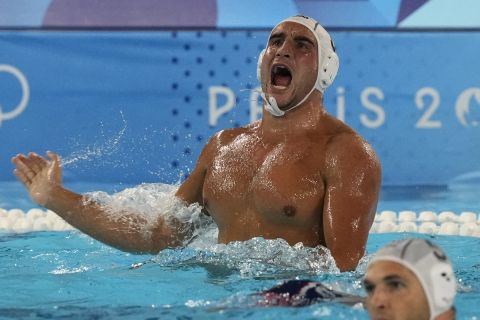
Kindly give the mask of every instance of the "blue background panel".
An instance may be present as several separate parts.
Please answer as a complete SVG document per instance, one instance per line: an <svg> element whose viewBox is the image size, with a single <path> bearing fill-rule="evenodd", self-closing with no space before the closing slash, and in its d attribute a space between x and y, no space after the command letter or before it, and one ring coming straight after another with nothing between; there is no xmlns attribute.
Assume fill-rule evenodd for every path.
<svg viewBox="0 0 480 320"><path fill-rule="evenodd" d="M224 128L244 125L257 118L261 102L258 98L256 72L257 55L266 43L267 31L101 32L0 32L0 168L0 180L12 180L10 157L19 152L54 150L59 152L65 162L66 180L134 183L159 181L170 183L180 181L191 170L203 146L211 135ZM334 32L334 36L341 62L340 72L332 87L327 90L325 101L327 110L353 127L373 145L382 160L384 185L444 185L463 176L474 176L480 172L480 85L478 78L480 71L476 53L480 51L480 34L471 32L427 33L417 32ZM27 98L26 108L15 117L9 117L18 107L22 97ZM27 81L27 91L21 89L20 77Z"/></svg>

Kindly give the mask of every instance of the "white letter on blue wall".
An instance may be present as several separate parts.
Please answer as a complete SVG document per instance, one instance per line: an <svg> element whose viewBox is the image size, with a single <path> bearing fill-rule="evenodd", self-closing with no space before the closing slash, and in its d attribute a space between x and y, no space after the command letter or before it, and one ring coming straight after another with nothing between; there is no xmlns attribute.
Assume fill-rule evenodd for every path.
<svg viewBox="0 0 480 320"><path fill-rule="evenodd" d="M370 119L364 114L360 115L360 120L362 124L366 127L371 128L377 128L384 124L385 120L385 113L383 109L380 105L374 103L369 100L369 96L373 95L379 100L384 100L384 95L380 88L374 87L367 87L362 91L361 96L361 102L363 106L373 112L377 115L376 119Z"/></svg>
<svg viewBox="0 0 480 320"><path fill-rule="evenodd" d="M230 111L234 107L235 103L235 97L234 93L230 88L223 86L213 86L209 88L209 126L217 126L218 119L221 115L226 113ZM220 94L226 96L226 101L223 105L219 107L217 98Z"/></svg>
<svg viewBox="0 0 480 320"><path fill-rule="evenodd" d="M340 121L345 122L345 91L344 87L338 87L336 91L337 95L336 99L337 105L337 119L342 120Z"/></svg>

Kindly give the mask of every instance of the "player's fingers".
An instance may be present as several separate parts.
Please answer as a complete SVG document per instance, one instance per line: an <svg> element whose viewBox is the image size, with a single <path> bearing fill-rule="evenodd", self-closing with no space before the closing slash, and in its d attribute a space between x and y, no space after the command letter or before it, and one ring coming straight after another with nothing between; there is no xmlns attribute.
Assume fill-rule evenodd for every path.
<svg viewBox="0 0 480 320"><path fill-rule="evenodd" d="M49 159L53 162L55 166L59 166L60 164L60 158L56 153L49 151L47 151L47 155Z"/></svg>
<svg viewBox="0 0 480 320"><path fill-rule="evenodd" d="M18 178L16 179L20 180L24 185L29 186L31 184L31 180L20 171L16 169L13 171L14 175Z"/></svg>
<svg viewBox="0 0 480 320"><path fill-rule="evenodd" d="M26 157L25 157L22 155L21 155L15 160L16 170L18 171L27 178L31 181L35 175L35 174L31 169L28 164L28 161L26 161Z"/></svg>
<svg viewBox="0 0 480 320"><path fill-rule="evenodd" d="M35 166L36 170L43 170L48 164L47 160L35 153L32 153L29 155L32 161L32 164Z"/></svg>

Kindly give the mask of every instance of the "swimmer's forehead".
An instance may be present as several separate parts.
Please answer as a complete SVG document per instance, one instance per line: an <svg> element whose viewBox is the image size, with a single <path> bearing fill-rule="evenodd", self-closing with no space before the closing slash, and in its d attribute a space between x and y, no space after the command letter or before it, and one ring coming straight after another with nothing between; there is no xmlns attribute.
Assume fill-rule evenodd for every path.
<svg viewBox="0 0 480 320"><path fill-rule="evenodd" d="M269 40L277 38L284 38L288 35L295 39L300 40L305 40L310 42L315 45L318 43L315 36L311 30L305 26L301 24L294 22L290 21L286 21L281 23L275 27L272 31L270 35Z"/></svg>
<svg viewBox="0 0 480 320"><path fill-rule="evenodd" d="M366 282L379 281L394 278L399 278L407 280L414 280L418 281L418 279L414 272L405 266L395 261L380 260L373 262L368 266L364 281Z"/></svg>

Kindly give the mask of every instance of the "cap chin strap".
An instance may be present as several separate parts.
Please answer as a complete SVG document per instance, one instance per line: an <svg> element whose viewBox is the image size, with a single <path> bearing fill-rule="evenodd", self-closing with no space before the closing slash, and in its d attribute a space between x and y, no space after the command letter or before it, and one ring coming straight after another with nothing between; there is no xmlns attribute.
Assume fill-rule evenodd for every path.
<svg viewBox="0 0 480 320"><path fill-rule="evenodd" d="M284 115L285 113L285 111L283 111L279 108L275 98L273 97L269 97L268 100L265 94L266 93L261 92L261 96L265 102L264 107L265 105L265 110L266 110L271 114L276 117L280 117Z"/></svg>
<svg viewBox="0 0 480 320"><path fill-rule="evenodd" d="M284 111L279 108L275 98L271 96L267 98L266 94L262 91L261 92L261 96L265 102L265 109L271 114L276 117L280 117L285 115L285 113L299 106L304 102L306 101L316 87L317 86L313 86L309 93L298 103L292 107Z"/></svg>

